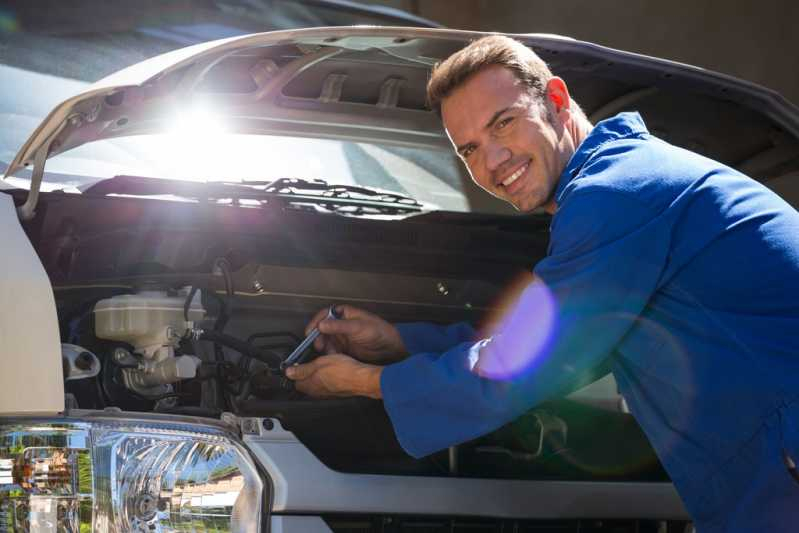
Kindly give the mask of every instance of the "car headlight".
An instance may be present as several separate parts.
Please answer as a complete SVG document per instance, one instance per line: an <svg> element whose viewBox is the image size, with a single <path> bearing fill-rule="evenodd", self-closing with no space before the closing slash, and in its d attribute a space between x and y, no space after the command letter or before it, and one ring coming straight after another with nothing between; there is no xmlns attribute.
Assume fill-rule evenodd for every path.
<svg viewBox="0 0 799 533"><path fill-rule="evenodd" d="M263 493L263 481L245 449L223 430L192 424L173 424L145 421L84 421L72 422L27 420L0 424L0 531L63 532L106 531L114 532L145 531L149 533L179 531L206 531L259 532Z"/></svg>

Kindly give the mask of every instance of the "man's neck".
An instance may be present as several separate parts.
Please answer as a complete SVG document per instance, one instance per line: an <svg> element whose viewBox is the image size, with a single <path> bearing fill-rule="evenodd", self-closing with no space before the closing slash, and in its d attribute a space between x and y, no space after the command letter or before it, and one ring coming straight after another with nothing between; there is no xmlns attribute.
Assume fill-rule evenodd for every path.
<svg viewBox="0 0 799 533"><path fill-rule="evenodd" d="M565 125L565 133L571 140L573 144L573 150L563 165L568 164L568 161L579 148L582 143L590 133L593 128L593 126L585 116L573 114L571 119ZM557 204L553 196L549 201L542 205L543 210L550 215L554 215L557 209Z"/></svg>
<svg viewBox="0 0 799 533"><path fill-rule="evenodd" d="M568 130L568 134L572 137L576 151L581 143L586 139L593 127L593 125L584 116L579 116L570 121L567 126Z"/></svg>

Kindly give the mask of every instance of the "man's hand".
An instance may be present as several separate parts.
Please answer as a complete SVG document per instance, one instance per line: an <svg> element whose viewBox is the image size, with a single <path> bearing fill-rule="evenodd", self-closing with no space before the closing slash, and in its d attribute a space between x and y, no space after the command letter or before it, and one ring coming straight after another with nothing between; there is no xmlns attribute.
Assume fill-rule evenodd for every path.
<svg viewBox="0 0 799 533"><path fill-rule="evenodd" d="M380 378L383 367L362 363L344 354L333 354L320 357L306 364L289 367L285 370L286 376L295 382L297 390L312 397L323 398L355 396L364 396L377 399L383 398L380 387Z"/></svg>
<svg viewBox="0 0 799 533"><path fill-rule="evenodd" d="M320 310L311 320L305 330L306 335L315 327L319 327L320 335L313 346L321 353L345 353L367 363L384 364L396 362L405 358L408 353L396 328L391 324L374 314L348 305L339 305L336 309L343 317L339 319L326 319L328 308Z"/></svg>

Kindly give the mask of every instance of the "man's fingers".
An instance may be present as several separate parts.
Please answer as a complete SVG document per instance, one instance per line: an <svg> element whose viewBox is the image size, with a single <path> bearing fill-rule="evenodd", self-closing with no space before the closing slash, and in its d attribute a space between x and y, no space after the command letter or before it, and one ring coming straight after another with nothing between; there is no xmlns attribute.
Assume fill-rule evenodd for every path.
<svg viewBox="0 0 799 533"><path fill-rule="evenodd" d="M364 326L363 321L356 319L327 319L320 322L318 325L320 332L326 335L341 335L348 336L358 333Z"/></svg>
<svg viewBox="0 0 799 533"><path fill-rule="evenodd" d="M344 320L348 320L365 316L367 312L347 304L340 304L335 306L335 309L338 315ZM327 317L329 312L330 307L325 307L318 311L308 323L305 329L305 335L307 335Z"/></svg>
<svg viewBox="0 0 799 533"><path fill-rule="evenodd" d="M324 336L319 336L314 342L314 348L317 352L321 353L325 350L326 340Z"/></svg>
<svg viewBox="0 0 799 533"><path fill-rule="evenodd" d="M299 381L309 378L316 370L315 361L312 361L306 364L291 366L285 369L285 376L292 380Z"/></svg>
<svg viewBox="0 0 799 533"><path fill-rule="evenodd" d="M308 335L327 315L330 308L326 307L317 312L314 316L309 322L305 329L305 335Z"/></svg>
<svg viewBox="0 0 799 533"><path fill-rule="evenodd" d="M296 390L303 394L310 396L314 396L314 393L316 390L312 384L307 381L298 381L295 386Z"/></svg>
<svg viewBox="0 0 799 533"><path fill-rule="evenodd" d="M333 353L337 353L342 351L340 344L333 336L324 335L320 335L314 342L314 346L315 350L319 353L328 354Z"/></svg>
<svg viewBox="0 0 799 533"><path fill-rule="evenodd" d="M347 319L359 318L364 315L364 311L356 307L346 304L339 304L335 306L336 313L342 318Z"/></svg>

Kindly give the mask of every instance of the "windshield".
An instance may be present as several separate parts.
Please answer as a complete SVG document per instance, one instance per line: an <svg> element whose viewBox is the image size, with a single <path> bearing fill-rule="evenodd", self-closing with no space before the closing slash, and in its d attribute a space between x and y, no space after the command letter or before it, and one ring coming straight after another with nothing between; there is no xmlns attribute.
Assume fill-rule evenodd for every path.
<svg viewBox="0 0 799 533"><path fill-rule="evenodd" d="M463 191L464 180L457 160L451 151L400 147L366 143L313 138L223 133L214 133L214 128L193 129L187 126L183 129L163 134L126 137L90 143L51 158L47 164L45 180L51 190L56 185L76 188L118 175L129 175L205 182L218 181L230 182L271 181L283 178L320 179L330 184L355 185L384 190L409 196L436 209L469 211L469 203Z"/></svg>
<svg viewBox="0 0 799 533"><path fill-rule="evenodd" d="M174 118L174 128L166 133L115 138L89 143L53 157L47 163L43 186L44 191L61 189L73 192L84 186L119 175L199 181L224 181L228 182L271 181L283 178L321 179L330 184L361 186L389 191L414 198L432 209L456 211L507 213L509 209L478 190L451 149L427 149L306 137L236 134L225 132L225 125L208 113L198 112ZM0 171L4 171L26 139L51 109L61 101L86 89L86 82L0 64L0 77L8 82L0 100L0 120L5 125L0 131ZM20 170L8 183L13 186L27 188L30 170Z"/></svg>
<svg viewBox="0 0 799 533"><path fill-rule="evenodd" d="M457 211L508 212L508 207L479 191L465 173L464 169L451 150L414 148L327 139L234 134L196 126L196 117L177 121L175 130L163 134L111 139L90 143L56 156L47 162L43 189L77 192L79 187L119 175L129 175L198 181L270 181L283 178L321 179L331 184L352 185L381 189L411 197L434 208ZM323 9L317 4L285 0L266 4L232 1L242 8L221 18L217 8L196 11L193 19L180 10L151 9L146 14L124 6L109 7L108 18L125 21L103 31L81 22L100 15L90 10L63 9L58 13L75 20L75 24L49 24L54 15L45 17L35 3L18 5L12 10L0 11L0 78L4 82L0 92L0 172L4 172L24 142L55 105L87 88L93 82L117 70L157 54L206 40L277 28L368 22L345 10ZM21 170L4 186L27 187L30 170Z"/></svg>

